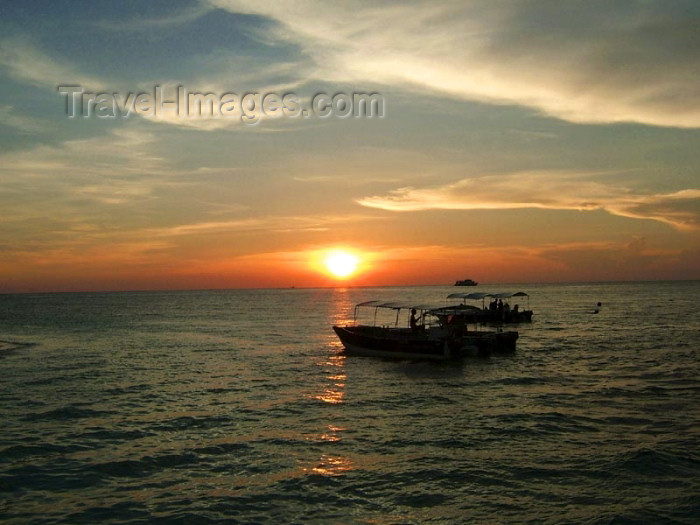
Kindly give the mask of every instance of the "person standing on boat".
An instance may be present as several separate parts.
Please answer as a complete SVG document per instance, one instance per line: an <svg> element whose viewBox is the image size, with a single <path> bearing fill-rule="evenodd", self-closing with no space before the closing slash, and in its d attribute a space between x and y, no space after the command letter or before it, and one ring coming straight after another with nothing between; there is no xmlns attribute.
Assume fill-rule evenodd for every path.
<svg viewBox="0 0 700 525"><path fill-rule="evenodd" d="M414 307L414 309L411 309L411 314L409 324L410 322L410 327L412 331L417 331L419 330L418 319L416 316L417 311Z"/></svg>

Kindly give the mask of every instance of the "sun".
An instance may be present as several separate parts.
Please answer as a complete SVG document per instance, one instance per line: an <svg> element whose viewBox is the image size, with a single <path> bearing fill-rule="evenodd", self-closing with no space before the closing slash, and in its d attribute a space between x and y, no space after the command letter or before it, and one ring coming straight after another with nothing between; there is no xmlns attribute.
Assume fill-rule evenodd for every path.
<svg viewBox="0 0 700 525"><path fill-rule="evenodd" d="M323 259L323 263L328 271L336 278L348 278L356 272L360 261L359 257L349 252L342 250L336 250L331 252Z"/></svg>

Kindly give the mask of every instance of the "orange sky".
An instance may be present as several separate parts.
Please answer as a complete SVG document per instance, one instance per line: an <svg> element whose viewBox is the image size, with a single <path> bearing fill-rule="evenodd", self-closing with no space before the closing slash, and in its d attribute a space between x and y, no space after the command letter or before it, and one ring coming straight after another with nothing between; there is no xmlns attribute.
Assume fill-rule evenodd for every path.
<svg viewBox="0 0 700 525"><path fill-rule="evenodd" d="M539 248L449 248L434 246L389 249L380 252L345 246L339 248L352 250L360 260L357 271L345 278L335 277L324 265L318 255L326 250L267 253L226 258L200 257L195 259L171 260L149 256L139 259L124 259L118 255L89 253L81 260L46 259L28 266L16 280L6 282L10 288L22 291L70 291L95 290L248 288L253 287L290 287L399 285L412 284L452 284L456 278L474 277L483 283L517 282L586 281L611 280L693 278L697 260L694 254L683 254L669 262L665 253L657 254L643 247L583 244L567 246L555 245Z"/></svg>
<svg viewBox="0 0 700 525"><path fill-rule="evenodd" d="M338 4L302 3L284 13L260 2L215 0L136 9L129 6L88 12L51 3L8 6L0 25L0 84L5 95L0 107L0 292L368 285L449 284L468 277L483 283L680 279L700 279L700 98L693 72L700 60L696 26L688 22L690 6L637 3L545 4L513 2ZM376 93L385 103L382 117L263 116L254 126L240 118L119 116L66 116L67 99L56 87L70 85L108 96L163 87L167 96L180 86L211 93L294 93L307 110L317 93ZM334 278L320 260L331 249L351 250L360 260L356 271L345 279Z"/></svg>

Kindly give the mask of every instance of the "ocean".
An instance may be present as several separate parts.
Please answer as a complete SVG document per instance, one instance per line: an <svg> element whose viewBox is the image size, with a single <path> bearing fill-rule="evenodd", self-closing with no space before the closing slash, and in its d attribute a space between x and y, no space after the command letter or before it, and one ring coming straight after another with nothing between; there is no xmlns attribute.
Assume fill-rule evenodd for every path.
<svg viewBox="0 0 700 525"><path fill-rule="evenodd" d="M700 524L700 281L637 283L497 285L473 288L427 287L41 294L0 295L0 521L5 524L74 523L391 524L462 523ZM521 291L529 293L534 322L518 326L518 349L514 354L466 359L459 363L429 363L345 356L331 326L352 317L353 304L370 299L442 303L451 291Z"/></svg>

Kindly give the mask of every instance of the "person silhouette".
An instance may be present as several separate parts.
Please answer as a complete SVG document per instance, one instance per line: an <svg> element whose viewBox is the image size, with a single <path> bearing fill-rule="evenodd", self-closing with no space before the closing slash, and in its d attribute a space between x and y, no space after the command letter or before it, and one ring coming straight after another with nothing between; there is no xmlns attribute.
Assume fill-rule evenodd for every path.
<svg viewBox="0 0 700 525"><path fill-rule="evenodd" d="M418 324L418 320L416 317L417 310L414 308L415 309L411 309L410 326L410 327L413 331L417 331L419 328Z"/></svg>

